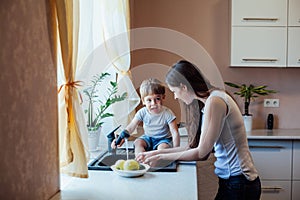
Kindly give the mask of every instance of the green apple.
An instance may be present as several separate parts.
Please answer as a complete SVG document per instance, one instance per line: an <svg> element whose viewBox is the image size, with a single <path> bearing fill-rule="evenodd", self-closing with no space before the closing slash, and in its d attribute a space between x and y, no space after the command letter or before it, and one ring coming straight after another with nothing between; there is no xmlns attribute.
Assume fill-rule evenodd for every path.
<svg viewBox="0 0 300 200"><path fill-rule="evenodd" d="M121 170L125 169L124 168L124 166L125 160L121 159L119 160L117 160L115 164L116 169Z"/></svg>
<svg viewBox="0 0 300 200"><path fill-rule="evenodd" d="M124 164L124 170L139 170L139 164L136 160L132 159L128 159L130 160L126 160Z"/></svg>

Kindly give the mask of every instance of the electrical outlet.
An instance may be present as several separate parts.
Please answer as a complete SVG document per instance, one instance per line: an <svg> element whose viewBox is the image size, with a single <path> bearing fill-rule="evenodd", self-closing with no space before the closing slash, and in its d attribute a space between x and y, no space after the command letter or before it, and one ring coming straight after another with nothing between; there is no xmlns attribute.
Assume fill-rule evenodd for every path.
<svg viewBox="0 0 300 200"><path fill-rule="evenodd" d="M279 107L279 99L264 99L264 107Z"/></svg>

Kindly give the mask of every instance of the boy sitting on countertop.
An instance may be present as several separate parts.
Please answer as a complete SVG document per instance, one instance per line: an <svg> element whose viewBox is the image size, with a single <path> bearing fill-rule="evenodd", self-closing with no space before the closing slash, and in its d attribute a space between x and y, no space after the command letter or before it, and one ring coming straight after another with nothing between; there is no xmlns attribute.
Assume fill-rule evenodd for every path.
<svg viewBox="0 0 300 200"><path fill-rule="evenodd" d="M173 147L178 147L180 144L180 139L176 122L176 117L171 110L163 105L163 100L165 97L165 88L160 81L154 78L151 78L143 81L140 87L140 93L142 102L144 107L137 111L133 119L125 129L121 133L119 137L111 143L111 146L114 150L117 146L121 146L124 142L124 138L128 138L141 122L143 123L144 133L141 137L137 138L134 142L135 154L136 156L141 152L153 150L158 149L163 149Z"/></svg>

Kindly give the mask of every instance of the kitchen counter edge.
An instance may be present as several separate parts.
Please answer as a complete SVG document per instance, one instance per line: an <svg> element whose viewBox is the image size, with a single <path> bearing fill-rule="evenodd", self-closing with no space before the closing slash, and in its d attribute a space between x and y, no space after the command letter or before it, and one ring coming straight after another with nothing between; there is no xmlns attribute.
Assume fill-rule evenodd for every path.
<svg viewBox="0 0 300 200"><path fill-rule="evenodd" d="M300 140L300 129L275 129L271 130L265 129L255 129L250 132L247 132L247 138L250 139L281 139L296 140Z"/></svg>

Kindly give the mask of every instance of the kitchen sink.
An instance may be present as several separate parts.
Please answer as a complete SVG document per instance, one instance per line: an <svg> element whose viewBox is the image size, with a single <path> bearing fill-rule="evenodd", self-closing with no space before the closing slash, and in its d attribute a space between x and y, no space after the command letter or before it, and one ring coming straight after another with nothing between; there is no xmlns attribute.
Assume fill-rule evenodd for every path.
<svg viewBox="0 0 300 200"><path fill-rule="evenodd" d="M91 170L102 170L111 171L111 170L110 166L114 165L117 160L122 159L126 160L127 158L126 148L118 148L113 152L109 152L107 151L101 154L88 165L88 169ZM149 171L158 172L176 172L177 170L177 163L178 162L174 161L160 160L156 165L156 166L150 168ZM129 151L128 155L128 159L134 159L135 157L133 148L130 148Z"/></svg>

